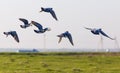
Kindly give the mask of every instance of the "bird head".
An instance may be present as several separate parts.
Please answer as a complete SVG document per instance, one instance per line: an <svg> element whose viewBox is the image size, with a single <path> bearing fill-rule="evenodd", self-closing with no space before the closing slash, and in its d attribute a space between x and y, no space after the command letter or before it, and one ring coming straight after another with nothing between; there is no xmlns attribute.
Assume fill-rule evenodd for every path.
<svg viewBox="0 0 120 73"><path fill-rule="evenodd" d="M46 28L45 27L44 32L47 31L51 31L51 28Z"/></svg>
<svg viewBox="0 0 120 73"><path fill-rule="evenodd" d="M32 26L34 23L34 21L31 21L30 25Z"/></svg>
<svg viewBox="0 0 120 73"><path fill-rule="evenodd" d="M100 31L103 29L99 28L99 32Z"/></svg>
<svg viewBox="0 0 120 73"><path fill-rule="evenodd" d="M69 33L69 31L64 32L67 33Z"/></svg>
<svg viewBox="0 0 120 73"><path fill-rule="evenodd" d="M8 32L4 32L2 33L6 35L7 38L8 36Z"/></svg>
<svg viewBox="0 0 120 73"><path fill-rule="evenodd" d="M49 27L48 26L47 31L51 31L51 28Z"/></svg>
<svg viewBox="0 0 120 73"><path fill-rule="evenodd" d="M41 11L40 12L44 11L44 9L45 8L41 7Z"/></svg>

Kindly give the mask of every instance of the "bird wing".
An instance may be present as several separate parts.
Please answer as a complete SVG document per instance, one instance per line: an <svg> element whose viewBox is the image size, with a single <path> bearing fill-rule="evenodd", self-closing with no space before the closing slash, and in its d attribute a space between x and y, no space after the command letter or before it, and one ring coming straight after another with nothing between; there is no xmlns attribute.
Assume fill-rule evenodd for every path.
<svg viewBox="0 0 120 73"><path fill-rule="evenodd" d="M27 20L23 18L19 18L19 20L23 22L25 25L28 24L28 20Z"/></svg>
<svg viewBox="0 0 120 73"><path fill-rule="evenodd" d="M44 28L43 27L40 23L34 21L30 22L40 30Z"/></svg>
<svg viewBox="0 0 120 73"><path fill-rule="evenodd" d="M54 19L58 20L54 11L52 10L50 10L50 14L52 15Z"/></svg>
<svg viewBox="0 0 120 73"><path fill-rule="evenodd" d="M114 39L110 37L105 33L104 33L101 29L100 32L102 35L107 37L111 39L111 40L115 40Z"/></svg>
<svg viewBox="0 0 120 73"><path fill-rule="evenodd" d="M14 35L14 39L19 43L19 39L17 34L15 37Z"/></svg>
<svg viewBox="0 0 120 73"><path fill-rule="evenodd" d="M59 39L58 43L60 43L62 39L62 37L59 37Z"/></svg>
<svg viewBox="0 0 120 73"><path fill-rule="evenodd" d="M63 34L58 35L56 36L60 38L59 39L58 43L60 43L63 37Z"/></svg>
<svg viewBox="0 0 120 73"><path fill-rule="evenodd" d="M66 34L66 35L72 45L74 45L72 37L70 33Z"/></svg>
<svg viewBox="0 0 120 73"><path fill-rule="evenodd" d="M11 32L12 37L19 43L19 39L17 34L16 31L12 31L14 32Z"/></svg>

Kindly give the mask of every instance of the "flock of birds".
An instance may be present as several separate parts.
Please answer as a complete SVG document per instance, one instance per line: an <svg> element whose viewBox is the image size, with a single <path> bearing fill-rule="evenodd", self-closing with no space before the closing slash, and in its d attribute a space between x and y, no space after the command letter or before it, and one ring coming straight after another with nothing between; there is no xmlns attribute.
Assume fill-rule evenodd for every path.
<svg viewBox="0 0 120 73"><path fill-rule="evenodd" d="M33 21L29 22L28 20L23 18L20 18L18 19L24 23L24 25L20 25L21 28L26 29L28 27L32 26L33 25L37 27L39 29L33 31L36 33L46 33L44 32L52 30L49 28L43 28L43 26L39 23L35 21ZM103 29L98 28L100 29L92 28L94 29L90 28L84 27L85 29L89 30L95 35L102 35L112 40L116 40L113 38L112 38L106 34L106 33L101 30ZM74 45L71 33L69 31L65 31L65 32L58 35L56 36L60 38L59 39L58 43L60 43L63 37L68 38L68 39L73 46L74 46ZM54 10L52 9L54 8L45 8L41 7L41 11L39 12L45 12L50 13L55 20L58 21L57 17ZM19 43L19 41L20 43L19 38L16 31L10 31L8 32L3 32L6 36L11 35L15 40L15 41Z"/></svg>

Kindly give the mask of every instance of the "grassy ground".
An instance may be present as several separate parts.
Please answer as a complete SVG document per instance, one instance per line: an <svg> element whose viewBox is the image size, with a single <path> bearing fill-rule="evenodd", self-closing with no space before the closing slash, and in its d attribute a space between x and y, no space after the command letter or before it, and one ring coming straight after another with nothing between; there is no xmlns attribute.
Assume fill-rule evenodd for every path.
<svg viewBox="0 0 120 73"><path fill-rule="evenodd" d="M0 73L120 73L120 53L0 53Z"/></svg>

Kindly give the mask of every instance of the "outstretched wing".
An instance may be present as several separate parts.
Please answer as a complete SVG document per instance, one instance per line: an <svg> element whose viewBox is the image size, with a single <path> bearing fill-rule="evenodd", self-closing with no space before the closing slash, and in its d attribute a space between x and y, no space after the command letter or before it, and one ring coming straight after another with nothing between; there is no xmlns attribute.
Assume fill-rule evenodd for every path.
<svg viewBox="0 0 120 73"><path fill-rule="evenodd" d="M63 37L63 34L58 35L56 36L60 38L59 39L58 43L60 43Z"/></svg>
<svg viewBox="0 0 120 73"><path fill-rule="evenodd" d="M16 40L15 41L19 43L19 39L17 34L16 31L11 31L11 33L12 37Z"/></svg>
<svg viewBox="0 0 120 73"><path fill-rule="evenodd" d="M54 11L52 10L50 10L50 14L52 15L54 19L58 20Z"/></svg>
<svg viewBox="0 0 120 73"><path fill-rule="evenodd" d="M19 44L19 39L17 33L14 37L14 38Z"/></svg>
<svg viewBox="0 0 120 73"><path fill-rule="evenodd" d="M44 28L43 27L40 23L33 21L30 22L40 30Z"/></svg>
<svg viewBox="0 0 120 73"><path fill-rule="evenodd" d="M23 22L25 25L28 24L28 20L27 20L23 18L19 18L19 20Z"/></svg>
<svg viewBox="0 0 120 73"><path fill-rule="evenodd" d="M59 39L58 43L60 43L62 39L62 37L59 37Z"/></svg>
<svg viewBox="0 0 120 73"><path fill-rule="evenodd" d="M72 45L74 46L73 40L71 34L70 33L66 34L66 35Z"/></svg>
<svg viewBox="0 0 120 73"><path fill-rule="evenodd" d="M115 40L114 39L110 37L105 33L101 30L99 32L104 36L110 38L111 40Z"/></svg>

